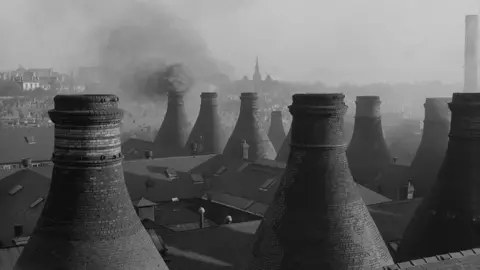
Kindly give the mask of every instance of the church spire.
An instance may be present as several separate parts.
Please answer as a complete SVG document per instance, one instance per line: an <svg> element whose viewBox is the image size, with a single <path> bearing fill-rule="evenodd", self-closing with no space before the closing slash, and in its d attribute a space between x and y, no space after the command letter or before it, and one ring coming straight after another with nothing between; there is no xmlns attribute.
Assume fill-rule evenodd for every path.
<svg viewBox="0 0 480 270"><path fill-rule="evenodd" d="M259 66L258 55L256 58L255 71L253 77L253 81L256 82L260 82L262 79L259 68Z"/></svg>

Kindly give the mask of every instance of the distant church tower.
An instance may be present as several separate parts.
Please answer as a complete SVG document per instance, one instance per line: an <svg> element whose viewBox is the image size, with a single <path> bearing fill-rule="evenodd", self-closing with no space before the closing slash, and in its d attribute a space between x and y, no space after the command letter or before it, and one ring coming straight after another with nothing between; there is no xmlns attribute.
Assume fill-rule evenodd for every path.
<svg viewBox="0 0 480 270"><path fill-rule="evenodd" d="M255 71L252 80L254 88L254 92L257 92L261 90L262 82L262 77L260 73L259 67L258 56L257 56L256 60Z"/></svg>

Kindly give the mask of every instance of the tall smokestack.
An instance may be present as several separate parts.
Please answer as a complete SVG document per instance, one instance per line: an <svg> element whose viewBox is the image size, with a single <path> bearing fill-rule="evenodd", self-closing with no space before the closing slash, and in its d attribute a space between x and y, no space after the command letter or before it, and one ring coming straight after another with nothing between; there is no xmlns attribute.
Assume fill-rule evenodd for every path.
<svg viewBox="0 0 480 270"><path fill-rule="evenodd" d="M188 137L191 129L191 125L188 121L184 105L184 92L178 92L172 91L168 93L168 105L165 117L154 141L154 153L155 157L168 157L188 155L190 154L185 148Z"/></svg>
<svg viewBox="0 0 480 270"><path fill-rule="evenodd" d="M282 115L282 111L272 111L271 113L271 117L270 126L267 134L276 152L278 153L286 137L285 131L284 129Z"/></svg>
<svg viewBox="0 0 480 270"><path fill-rule="evenodd" d="M124 179L122 164L120 129L123 112L118 107L118 97L111 95L58 95L54 98L55 108L49 111L50 118L55 124L55 146L52 158L54 165L50 189L43 211L27 244L20 256L14 269L22 270L83 269L168 269L138 217L131 202Z"/></svg>
<svg viewBox="0 0 480 270"><path fill-rule="evenodd" d="M415 197L423 197L428 194L429 190L435 181L439 170L445 157L448 143L448 134L450 127L450 116L447 103L451 101L451 98L427 98L424 105L425 109L425 115L422 139L420 145L412 162L411 166L412 178L412 182L415 189Z"/></svg>
<svg viewBox="0 0 480 270"><path fill-rule="evenodd" d="M423 199L421 204L417 209L405 232L398 251L398 258L402 261L476 248L480 246L480 210L478 202L480 195L480 183L477 178L480 173L480 162L478 158L478 152L480 152L480 93L453 93L452 102L448 105L451 111L451 121L449 139L446 155L435 182L427 196Z"/></svg>
<svg viewBox="0 0 480 270"><path fill-rule="evenodd" d="M466 18L465 46L465 55L464 78L464 92L478 92L478 67L477 63L478 59L477 53L478 33L478 15L467 15Z"/></svg>
<svg viewBox="0 0 480 270"><path fill-rule="evenodd" d="M221 154L226 144L226 137L221 128L220 119L218 111L217 93L211 92L201 93L201 102L199 114L188 140L187 146L188 150L193 151L197 154Z"/></svg>
<svg viewBox="0 0 480 270"><path fill-rule="evenodd" d="M243 144L242 142L244 139L249 146L248 160L254 161L260 158L267 159L274 159L276 155L275 150L267 135L263 129L258 117L258 106L257 102L258 98L257 93L251 92L246 93L241 93L240 99L241 101L239 117L232 133L225 147L223 154L238 158L243 158Z"/></svg>
<svg viewBox="0 0 480 270"><path fill-rule="evenodd" d="M252 270L275 269L287 270L300 269L322 269L326 270L375 268L390 265L393 261L365 204L349 171L345 153L346 145L343 132L343 118L347 109L343 94L294 94L293 103L289 108L293 118L291 144L291 152L282 182L256 234L257 238L254 244L253 257L248 268Z"/></svg>
<svg viewBox="0 0 480 270"><path fill-rule="evenodd" d="M354 129L353 135L347 150L347 155L350 169L355 181L360 184L370 188L374 180L378 178L381 172L392 162L392 158L390 154L384 138L382 127L380 107L381 102L379 96L357 96L356 103L356 111Z"/></svg>
<svg viewBox="0 0 480 270"><path fill-rule="evenodd" d="M279 162L284 162L285 164L288 160L288 157L290 152L290 148L291 132L291 127L290 129L278 152L275 160Z"/></svg>

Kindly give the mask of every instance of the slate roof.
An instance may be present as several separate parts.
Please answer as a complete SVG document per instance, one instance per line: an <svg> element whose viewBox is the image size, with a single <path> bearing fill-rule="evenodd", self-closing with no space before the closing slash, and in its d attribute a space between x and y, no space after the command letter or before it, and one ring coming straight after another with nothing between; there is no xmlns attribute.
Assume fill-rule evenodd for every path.
<svg viewBox="0 0 480 270"><path fill-rule="evenodd" d="M169 250L169 257L171 260L168 267L172 270L190 269L203 270L230 269L244 269L246 262L251 250L251 243L255 233L261 221L250 221L252 222L237 223L225 225L219 227L188 231L164 235L162 236Z"/></svg>
<svg viewBox="0 0 480 270"><path fill-rule="evenodd" d="M130 160L145 159L145 151L151 151L154 149L153 144L153 142L140 139L136 138L130 138L128 139L122 143L122 152L126 161Z"/></svg>
<svg viewBox="0 0 480 270"><path fill-rule="evenodd" d="M239 161L230 164L229 169L219 176L212 178L211 191L224 193L256 202L267 206L271 202L280 182L280 179L285 170L285 163L271 160L259 160L255 162L249 162ZM381 203L390 201L391 200L360 185L357 185L366 205ZM231 205L235 206L235 202L231 201Z"/></svg>
<svg viewBox="0 0 480 270"><path fill-rule="evenodd" d="M422 199L416 199L399 201L395 201L377 204L369 205L368 208L371 215L378 227L381 234L386 242L395 241L400 240L407 226L414 214Z"/></svg>
<svg viewBox="0 0 480 270"><path fill-rule="evenodd" d="M45 198L48 194L50 183L51 167L39 167L37 168L19 170L5 177L0 180L0 214L1 218L0 227L0 241L5 245L11 244L11 240L14 236L13 228L16 223L24 226L23 230L28 235L33 229L40 215L44 205L43 201L34 207L30 207L32 203L41 197ZM18 192L12 195L9 192L17 185L23 186Z"/></svg>
<svg viewBox="0 0 480 270"><path fill-rule="evenodd" d="M219 159L212 159L215 155L206 155L204 156L192 156L152 159L135 160L124 162L123 166L126 183L128 189L132 200L138 200L142 197L154 202L168 201L174 198L185 198L202 197L206 187L205 184L195 184L191 174L202 173L211 167L216 168L215 164ZM173 169L177 174L179 178L172 180L166 176L165 170L169 168Z"/></svg>
<svg viewBox="0 0 480 270"><path fill-rule="evenodd" d="M461 251L453 253L441 254L435 256L409 261L398 263L394 265L373 269L364 269L367 270L384 270L407 269L412 270L429 269L442 270L467 269L471 270L480 269L480 248L476 248L474 249Z"/></svg>
<svg viewBox="0 0 480 270"><path fill-rule="evenodd" d="M53 151L54 142L52 139L54 135L54 127L36 127L34 128L9 128L1 129L0 134L0 163L5 163L13 161L19 161L24 158L31 158L34 160L39 160L50 159ZM31 135L35 137L36 144L30 144L26 143L24 137L31 137Z"/></svg>
<svg viewBox="0 0 480 270"><path fill-rule="evenodd" d="M402 200L406 199L406 185L408 184L408 180L410 172L410 167L408 166L396 164L392 164L386 168L379 180L372 185L370 189L375 191L390 199L395 200Z"/></svg>
<svg viewBox="0 0 480 270"><path fill-rule="evenodd" d="M189 172L201 172L205 170L217 170L217 166L207 161L211 160L215 163L221 159L213 159L214 155L204 155L206 156L183 157L130 161L123 164L125 179L132 201L139 201L142 197L153 202L168 201L173 197L186 198L201 197L204 192L204 184L195 184ZM47 197L50 184L53 166L39 167L24 169L1 170L2 166L0 163L0 217L0 240L5 244L10 243L13 236L13 225L17 223L22 224L26 235L31 233L43 207L43 202L33 208L28 208L38 197ZM177 172L179 179L169 180L165 174L165 168L170 168ZM24 187L13 195L8 194L17 184Z"/></svg>

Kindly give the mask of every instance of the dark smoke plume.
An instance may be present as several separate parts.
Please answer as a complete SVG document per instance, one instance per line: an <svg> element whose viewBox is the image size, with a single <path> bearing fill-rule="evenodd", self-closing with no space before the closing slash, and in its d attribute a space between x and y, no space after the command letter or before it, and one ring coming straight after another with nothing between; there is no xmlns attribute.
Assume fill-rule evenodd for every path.
<svg viewBox="0 0 480 270"><path fill-rule="evenodd" d="M188 92L198 81L220 74L216 61L210 54L204 42L191 26L186 24L179 18L169 13L157 3L132 1L130 5L126 5L124 12L119 14L118 18L114 18L109 26L101 31L108 37L104 46L100 48L99 63L103 71L102 78L104 82L101 89L106 89L116 90L130 98L137 101L152 100L164 97L167 92L174 91Z"/></svg>

